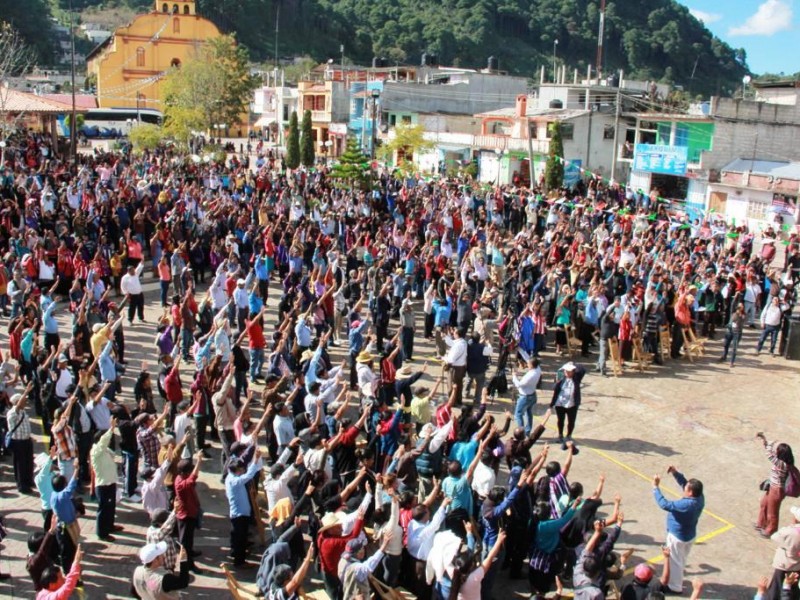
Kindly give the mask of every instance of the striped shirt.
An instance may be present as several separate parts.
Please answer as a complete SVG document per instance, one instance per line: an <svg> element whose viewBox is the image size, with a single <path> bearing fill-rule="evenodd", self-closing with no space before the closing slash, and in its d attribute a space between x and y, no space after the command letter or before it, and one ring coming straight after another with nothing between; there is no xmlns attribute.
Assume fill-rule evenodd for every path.
<svg viewBox="0 0 800 600"><path fill-rule="evenodd" d="M775 443L771 442L766 445L765 449L767 456L772 464L769 479L770 486L776 486L783 488L786 482L788 475L788 467L786 463L778 458L773 447Z"/></svg>

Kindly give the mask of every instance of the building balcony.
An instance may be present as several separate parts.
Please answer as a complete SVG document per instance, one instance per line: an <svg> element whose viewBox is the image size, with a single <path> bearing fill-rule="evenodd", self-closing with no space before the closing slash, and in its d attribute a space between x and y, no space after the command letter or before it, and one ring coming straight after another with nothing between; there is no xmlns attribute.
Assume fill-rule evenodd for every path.
<svg viewBox="0 0 800 600"><path fill-rule="evenodd" d="M311 116L312 122L319 123L327 123L331 122L331 115L328 111L320 110L311 110Z"/></svg>

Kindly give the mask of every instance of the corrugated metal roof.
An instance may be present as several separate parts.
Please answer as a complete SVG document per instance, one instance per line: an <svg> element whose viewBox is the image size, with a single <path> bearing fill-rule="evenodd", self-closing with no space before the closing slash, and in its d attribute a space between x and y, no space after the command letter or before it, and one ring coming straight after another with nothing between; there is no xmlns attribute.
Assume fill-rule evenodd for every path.
<svg viewBox="0 0 800 600"><path fill-rule="evenodd" d="M79 110L85 110L97 108L97 100L95 96L90 94L76 94L76 108ZM72 99L71 94L40 94L39 97L49 101L65 105L71 108Z"/></svg>
<svg viewBox="0 0 800 600"><path fill-rule="evenodd" d="M800 180L800 162L776 161L757 160L747 159L736 159L721 169L722 172L729 172L740 173L749 172L756 174L771 176L783 179Z"/></svg>

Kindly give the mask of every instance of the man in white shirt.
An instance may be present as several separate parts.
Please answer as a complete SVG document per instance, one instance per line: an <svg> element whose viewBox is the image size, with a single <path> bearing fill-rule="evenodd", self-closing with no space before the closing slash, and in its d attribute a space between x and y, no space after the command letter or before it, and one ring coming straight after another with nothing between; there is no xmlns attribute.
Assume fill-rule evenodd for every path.
<svg viewBox="0 0 800 600"><path fill-rule="evenodd" d="M461 405L463 389L463 381L466 373L467 355L468 348L467 343L463 336L463 332L457 328L453 328L453 338L448 337L444 339L448 347L448 350L444 357L444 361L447 367L450 377L451 390L456 389L456 403Z"/></svg>
<svg viewBox="0 0 800 600"><path fill-rule="evenodd" d="M287 447L281 454L277 462L271 467L268 475L264 482L264 487L267 498L268 510L271 512L278 502L286 498L292 499L291 492L288 485L291 480L298 474L297 465L302 464L303 460L303 452L299 452L295 463L287 467L286 465L292 452L291 448ZM299 443L299 437L294 444Z"/></svg>
<svg viewBox="0 0 800 600"><path fill-rule="evenodd" d="M408 525L407 532L407 549L414 563L411 585L409 589L418 597L430 597L431 586L427 585L425 576L426 562L433 546L434 537L444 521L449 505L453 500L446 496L440 506L431 519L430 508L424 503L417 504L412 510L412 518Z"/></svg>
<svg viewBox="0 0 800 600"><path fill-rule="evenodd" d="M762 332L757 344L756 355L760 354L767 337L770 336L770 354L774 356L775 348L784 311L788 309L788 305L782 304L778 296L770 296L770 300L761 313L760 322L762 328Z"/></svg>
<svg viewBox="0 0 800 600"><path fill-rule="evenodd" d="M746 283L744 295L744 300L746 319L749 327L755 328L756 313L759 301L762 292L760 286L753 276L749 276Z"/></svg>
<svg viewBox="0 0 800 600"><path fill-rule="evenodd" d="M533 407L536 403L537 399L536 392L542 373L538 359L531 357L528 362L528 371L520 378L517 373L513 373L512 380L518 392L518 396L515 408L515 419L517 426L523 428L526 436L530 435L532 429L533 411Z"/></svg>
<svg viewBox="0 0 800 600"><path fill-rule="evenodd" d="M122 293L128 297L128 317L129 325L133 323L134 314L138 311L139 321L144 323L144 299L142 285L139 278L144 268L144 262L140 262L136 268L129 266L126 274L121 279L120 286Z"/></svg>

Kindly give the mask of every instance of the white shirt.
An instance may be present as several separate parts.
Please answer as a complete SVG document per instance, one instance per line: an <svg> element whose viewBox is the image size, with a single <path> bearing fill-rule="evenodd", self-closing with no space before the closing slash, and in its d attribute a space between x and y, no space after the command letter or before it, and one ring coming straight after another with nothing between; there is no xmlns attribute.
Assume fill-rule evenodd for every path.
<svg viewBox="0 0 800 600"><path fill-rule="evenodd" d="M188 414L180 414L175 417L174 424L174 429L175 439L178 441L182 440L187 431L191 431L193 424L193 418ZM187 443L184 447L182 453L181 458L191 458L191 453Z"/></svg>
<svg viewBox="0 0 800 600"><path fill-rule="evenodd" d="M55 384L55 395L60 398L65 398L68 396L67 389L73 382L74 378L70 370L66 368L63 368L60 373L58 379Z"/></svg>
<svg viewBox="0 0 800 600"><path fill-rule="evenodd" d="M120 284L121 291L125 295L135 295L142 294L142 286L139 279L144 267L144 260L137 266L133 275L126 273L122 278Z"/></svg>
<svg viewBox="0 0 800 600"><path fill-rule="evenodd" d="M560 393L556 401L555 406L565 408L571 408L575 405L574 396L574 380L568 377L564 379Z"/></svg>
<svg viewBox="0 0 800 600"><path fill-rule="evenodd" d="M480 497L485 498L494 486L497 478L495 470L481 462L479 462L476 467L473 475L472 484L472 488Z"/></svg>
<svg viewBox="0 0 800 600"><path fill-rule="evenodd" d="M291 465L284 471L278 479L273 479L269 474L264 483L264 487L267 498L268 506L268 510L272 510L278 502L286 498L291 498L291 492L288 486L289 481L297 474L297 470L295 466Z"/></svg>
<svg viewBox="0 0 800 600"><path fill-rule="evenodd" d="M467 344L466 339L461 338L450 341L452 340L447 339L446 342L449 348L443 360L448 364L454 367L461 367L466 366L467 356Z"/></svg>
<svg viewBox="0 0 800 600"><path fill-rule="evenodd" d="M364 396L369 397L374 397L373 386L373 382L377 381L378 377L371 369L367 363L357 363L357 376L359 389Z"/></svg>
<svg viewBox="0 0 800 600"><path fill-rule="evenodd" d="M407 547L409 552L415 559L422 560L427 560L428 555L432 549L434 537L444 520L446 514L444 505L440 507L426 525L414 519L409 522L407 529Z"/></svg>
<svg viewBox="0 0 800 600"><path fill-rule="evenodd" d="M524 374L521 379L517 379L517 375L513 375L511 379L520 394L524 396L529 396L536 393L536 389L542 376L542 367L537 367Z"/></svg>
<svg viewBox="0 0 800 600"><path fill-rule="evenodd" d="M96 403L93 401L87 403L86 409L91 415L91 417L98 430L107 431L111 426L111 415L109 407L110 402L107 398L103 397Z"/></svg>

